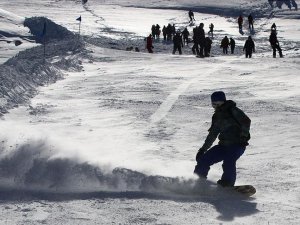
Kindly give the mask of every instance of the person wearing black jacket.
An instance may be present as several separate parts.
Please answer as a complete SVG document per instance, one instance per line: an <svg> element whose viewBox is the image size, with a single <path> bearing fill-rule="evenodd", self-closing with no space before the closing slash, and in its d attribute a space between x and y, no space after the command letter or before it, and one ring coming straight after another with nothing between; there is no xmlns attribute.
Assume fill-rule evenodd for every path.
<svg viewBox="0 0 300 225"><path fill-rule="evenodd" d="M178 32L177 30L177 32L173 38L173 45L174 43L173 49L173 53L171 54L175 54L177 50L178 50L178 51L180 55L182 54L182 50L183 44L182 37L179 30Z"/></svg>
<svg viewBox="0 0 300 225"><path fill-rule="evenodd" d="M279 43L277 37L276 30L272 30L271 34L269 38L269 41L273 50L273 58L276 58L276 49L278 50L279 54L279 55L282 59L283 56L282 51L279 45Z"/></svg>
<svg viewBox="0 0 300 225"><path fill-rule="evenodd" d="M245 53L246 58L250 57L249 58L253 57L252 56L252 53L255 52L255 46L254 41L253 41L251 36L249 36L245 43L243 50Z"/></svg>

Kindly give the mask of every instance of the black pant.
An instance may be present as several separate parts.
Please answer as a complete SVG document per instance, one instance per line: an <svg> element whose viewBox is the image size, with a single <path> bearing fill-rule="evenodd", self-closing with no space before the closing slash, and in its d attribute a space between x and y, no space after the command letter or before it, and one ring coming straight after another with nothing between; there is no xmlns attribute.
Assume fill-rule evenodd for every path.
<svg viewBox="0 0 300 225"><path fill-rule="evenodd" d="M228 47L223 47L223 52L224 54L228 54Z"/></svg>
<svg viewBox="0 0 300 225"><path fill-rule="evenodd" d="M273 54L274 59L276 56L276 48L278 50L280 57L283 57L281 48L280 48L279 44L274 44L273 46L272 44Z"/></svg>
<svg viewBox="0 0 300 225"><path fill-rule="evenodd" d="M182 50L181 45L174 45L173 49L173 53L174 55L177 50L178 50L180 55L182 54Z"/></svg>
<svg viewBox="0 0 300 225"><path fill-rule="evenodd" d="M252 56L252 51L250 50L246 50L246 51L245 55L247 59L248 57L251 58Z"/></svg>

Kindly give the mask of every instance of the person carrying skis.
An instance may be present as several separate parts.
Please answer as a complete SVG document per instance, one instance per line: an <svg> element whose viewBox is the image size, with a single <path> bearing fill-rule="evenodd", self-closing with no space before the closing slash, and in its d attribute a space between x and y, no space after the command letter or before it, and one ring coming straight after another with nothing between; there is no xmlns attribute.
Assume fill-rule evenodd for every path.
<svg viewBox="0 0 300 225"><path fill-rule="evenodd" d="M250 127L251 121L247 115L242 110L237 107L235 102L231 100L226 100L225 92L218 91L211 94L211 100L212 106L215 110L215 111L212 117L212 121L209 133L202 147L198 151L196 158L197 165L195 167L194 173L200 177L198 178L206 179L211 166L219 162L223 161L222 167L223 169L223 173L221 178L217 183L223 187L234 186L236 179L236 162L244 152L250 138ZM210 148L218 136L219 143L211 148Z"/></svg>
<svg viewBox="0 0 300 225"><path fill-rule="evenodd" d="M252 53L255 52L255 46L254 41L253 41L251 36L249 36L245 43L243 50L244 52L245 50L245 55L247 59L249 57L250 58L252 57Z"/></svg>
<svg viewBox="0 0 300 225"><path fill-rule="evenodd" d="M283 56L282 51L279 44L277 37L276 30L272 30L271 34L269 38L269 41L273 50L273 58L276 58L276 49L278 50L279 54L279 55L282 59Z"/></svg>

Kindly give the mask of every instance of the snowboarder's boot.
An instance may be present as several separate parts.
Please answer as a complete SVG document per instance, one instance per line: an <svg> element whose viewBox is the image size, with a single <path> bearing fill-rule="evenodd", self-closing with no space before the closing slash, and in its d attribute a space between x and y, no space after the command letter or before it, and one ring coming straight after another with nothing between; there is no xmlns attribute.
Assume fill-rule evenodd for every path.
<svg viewBox="0 0 300 225"><path fill-rule="evenodd" d="M223 187L232 187L235 185L230 182L225 180L219 180L218 179L217 184Z"/></svg>

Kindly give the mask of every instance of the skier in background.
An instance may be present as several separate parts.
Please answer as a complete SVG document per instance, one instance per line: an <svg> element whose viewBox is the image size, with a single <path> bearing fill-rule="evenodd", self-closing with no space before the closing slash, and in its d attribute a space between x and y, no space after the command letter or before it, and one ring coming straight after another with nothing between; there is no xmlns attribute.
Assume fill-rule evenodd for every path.
<svg viewBox="0 0 300 225"><path fill-rule="evenodd" d="M237 107L235 102L231 100L226 100L225 92L218 91L211 94L211 100L212 106L215 110L215 111L212 117L212 123L205 141L202 147L198 151L196 158L197 164L195 167L194 173L203 179L206 179L211 166L219 162L223 161L222 167L223 169L223 173L221 178L217 183L223 187L234 186L236 179L236 162L244 152L250 138L250 127L251 121L243 111ZM219 143L211 148L210 148L218 136L219 140Z"/></svg>

